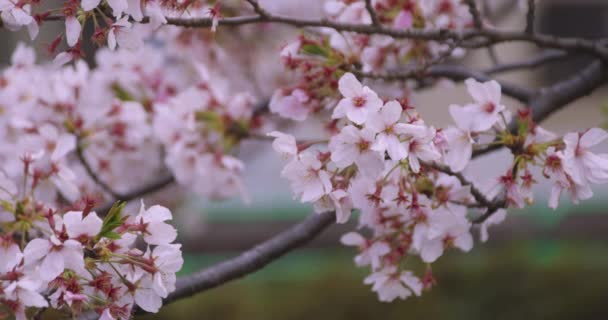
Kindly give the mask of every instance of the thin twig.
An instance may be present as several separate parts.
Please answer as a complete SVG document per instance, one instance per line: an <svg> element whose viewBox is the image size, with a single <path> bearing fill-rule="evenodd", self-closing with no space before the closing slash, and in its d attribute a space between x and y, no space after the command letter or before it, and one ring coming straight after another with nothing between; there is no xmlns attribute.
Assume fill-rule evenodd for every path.
<svg viewBox="0 0 608 320"><path fill-rule="evenodd" d="M370 16L372 23L373 26L380 26L380 21L374 8L372 2L372 0L365 0L365 5L366 9Z"/></svg>
<svg viewBox="0 0 608 320"><path fill-rule="evenodd" d="M478 7L477 6L476 0L465 0L464 2L466 3L469 8L469 11L473 19L473 24L476 29L482 29L483 27L481 13Z"/></svg>
<svg viewBox="0 0 608 320"><path fill-rule="evenodd" d="M268 12L262 8L259 4L257 0L246 0L253 8L256 13L261 17L266 17L268 16Z"/></svg>
<svg viewBox="0 0 608 320"><path fill-rule="evenodd" d="M80 162L91 179L106 192L116 199L120 198L120 194L116 192L96 174L86 159L84 155L84 148L81 137L77 137L77 142L76 153L78 158Z"/></svg>
<svg viewBox="0 0 608 320"><path fill-rule="evenodd" d="M161 190L175 182L175 178L172 176L167 176L149 184L126 193L121 194L117 194L114 198L115 200L107 203L95 209L99 213L104 214L109 211L113 204L117 200L126 201L130 201Z"/></svg>

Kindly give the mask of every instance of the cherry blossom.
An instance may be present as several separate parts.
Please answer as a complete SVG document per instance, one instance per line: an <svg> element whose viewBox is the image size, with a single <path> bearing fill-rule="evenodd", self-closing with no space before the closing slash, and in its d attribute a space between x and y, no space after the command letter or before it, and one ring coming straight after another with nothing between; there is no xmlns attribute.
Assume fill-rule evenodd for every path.
<svg viewBox="0 0 608 320"><path fill-rule="evenodd" d="M332 117L335 118L342 118L346 116L348 119L356 124L363 124L367 119L368 115L372 114L380 109L382 105L382 100L378 98L377 94L368 87L364 86L358 81L354 75L350 73L347 73L339 79L339 91L344 97L338 104L334 110Z"/></svg>

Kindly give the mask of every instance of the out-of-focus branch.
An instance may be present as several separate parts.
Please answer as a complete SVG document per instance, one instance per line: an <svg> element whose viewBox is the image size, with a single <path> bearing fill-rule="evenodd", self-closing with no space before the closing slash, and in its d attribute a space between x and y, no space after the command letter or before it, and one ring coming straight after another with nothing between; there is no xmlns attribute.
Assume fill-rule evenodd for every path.
<svg viewBox="0 0 608 320"><path fill-rule="evenodd" d="M540 94L531 100L530 104L534 121L539 122L545 119L553 113L559 110L568 104L584 96L588 95L593 91L602 85L608 83L608 69L605 64L599 61L595 61L582 70L571 77L565 80L540 90Z"/></svg>
<svg viewBox="0 0 608 320"><path fill-rule="evenodd" d="M483 27L481 13L477 5L476 0L465 0L464 2L466 3L469 8L469 11L473 19L473 24L476 29L482 29Z"/></svg>
<svg viewBox="0 0 608 320"><path fill-rule="evenodd" d="M373 6L372 1L373 0L365 0L365 3L366 9L370 16L372 23L372 25L376 26L380 26L380 22L376 12Z"/></svg>
<svg viewBox="0 0 608 320"><path fill-rule="evenodd" d="M106 192L111 195L114 200L107 203L95 209L97 211L103 215L110 209L116 200L125 201L129 201L160 190L175 182L174 176L168 176L146 185L126 193L120 193L115 191L98 176L84 157L84 152L82 142L80 136L77 139L77 144L76 153L79 160L92 180Z"/></svg>
<svg viewBox="0 0 608 320"><path fill-rule="evenodd" d="M543 65L550 62L563 59L569 56L567 52L556 50L547 50L528 60L512 63L506 63L494 66L494 67L487 69L484 73L491 75L499 73L519 70L526 69L532 69Z"/></svg>
<svg viewBox="0 0 608 320"><path fill-rule="evenodd" d="M261 17L266 17L268 16L268 12L262 8L259 4L257 0L246 0L252 7L257 14Z"/></svg>
<svg viewBox="0 0 608 320"><path fill-rule="evenodd" d="M563 37L534 33L530 34L518 31L509 31L494 29L471 29L460 31L444 29L433 30L417 29L398 29L382 26L336 22L325 19L309 19L281 16L267 13L267 16L254 15L250 16L242 16L220 19L219 25L236 26L257 23L274 23L290 25L296 27L324 27L336 30L372 35L384 35L393 37L397 39L410 39L444 41L448 40L463 43L469 40L478 40L467 47L484 47L498 43L518 41L532 43L540 47L559 49L575 52L588 53L604 60L608 60L608 47L598 42L574 37ZM210 27L212 23L211 18L167 18L168 24L187 27Z"/></svg>
<svg viewBox="0 0 608 320"><path fill-rule="evenodd" d="M314 238L333 223L335 216L331 211L320 214L312 214L299 223L229 260L223 262L190 275L178 278L175 291L164 300L164 305L180 299L185 298L245 276L261 269L270 263L296 248L300 247Z"/></svg>
<svg viewBox="0 0 608 320"><path fill-rule="evenodd" d="M436 65L428 67L423 73L418 69L401 72L371 73L367 73L353 70L353 73L361 77L375 79L379 79L387 81L403 81L411 79L422 80L430 78L447 78L456 81L461 81L471 77L479 81L488 81L493 79L490 76L483 72L472 70L464 66L458 65ZM506 82L497 80L501 85L503 93L524 103L528 103L535 94L533 90Z"/></svg>
<svg viewBox="0 0 608 320"><path fill-rule="evenodd" d="M156 181L126 193L117 194L115 197L116 200L126 201L130 201L161 190L175 182L174 176L167 176ZM95 209L97 211L104 215L113 206L113 201L111 201Z"/></svg>
<svg viewBox="0 0 608 320"><path fill-rule="evenodd" d="M77 141L76 154L80 162L91 179L100 187L114 198L118 199L121 196L116 192L97 175L92 168L88 162L85 158L84 153L84 147L82 144L82 139L78 136Z"/></svg>
<svg viewBox="0 0 608 320"><path fill-rule="evenodd" d="M528 6L527 10L526 21L526 25L525 32L529 34L533 34L535 30L534 31L535 15L536 10L535 5L536 5L535 0L527 0L527 6Z"/></svg>

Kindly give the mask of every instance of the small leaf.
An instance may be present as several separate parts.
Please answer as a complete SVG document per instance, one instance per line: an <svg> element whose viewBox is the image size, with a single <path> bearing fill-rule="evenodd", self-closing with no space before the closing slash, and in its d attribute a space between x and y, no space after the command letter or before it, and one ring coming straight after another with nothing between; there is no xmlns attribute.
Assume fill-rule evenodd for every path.
<svg viewBox="0 0 608 320"><path fill-rule="evenodd" d="M313 55L317 55L325 57L329 56L328 55L327 49L320 47L322 46L311 44L306 44L301 47L301 51L306 54Z"/></svg>
<svg viewBox="0 0 608 320"><path fill-rule="evenodd" d="M122 211L127 203L122 201L116 201L104 219L103 224L101 230L97 236L98 240L99 239L104 237L112 239L119 239L120 237L117 233L112 232L123 223L126 217L122 217Z"/></svg>

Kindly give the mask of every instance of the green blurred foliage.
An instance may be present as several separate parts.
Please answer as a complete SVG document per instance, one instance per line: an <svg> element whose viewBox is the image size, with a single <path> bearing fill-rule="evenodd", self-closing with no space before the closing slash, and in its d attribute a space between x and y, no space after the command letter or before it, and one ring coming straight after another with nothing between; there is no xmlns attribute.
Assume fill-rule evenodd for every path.
<svg viewBox="0 0 608 320"><path fill-rule="evenodd" d="M452 252L435 263L433 270L439 284L421 297L390 303L379 303L368 286L361 284L367 270L354 268L350 251L338 250L302 251L291 254L252 276L165 307L159 314L143 316L139 319L245 319L252 320L283 319L304 320L317 319L346 320L381 319L385 320L422 319L603 319L608 317L608 309L606 289L608 282L608 259L606 243L581 243L540 241L533 243L513 243L500 246L484 245L467 254ZM187 272L225 257L187 257Z"/></svg>

